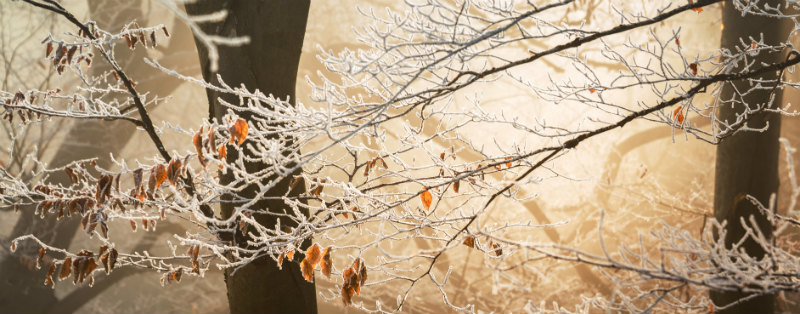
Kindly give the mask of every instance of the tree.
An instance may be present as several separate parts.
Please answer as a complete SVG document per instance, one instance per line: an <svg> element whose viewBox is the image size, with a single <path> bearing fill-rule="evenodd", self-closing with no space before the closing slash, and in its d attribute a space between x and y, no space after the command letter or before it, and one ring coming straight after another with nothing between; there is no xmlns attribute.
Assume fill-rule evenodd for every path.
<svg viewBox="0 0 800 314"><path fill-rule="evenodd" d="M751 216L755 218L755 225L771 239L774 227L767 214L761 213L757 205L745 200L745 196L749 195L759 200L770 200L770 195L778 191L778 171L780 124L780 114L776 112L760 112L756 114L746 114L752 104L767 105L776 100L781 101L782 89L760 89L739 97L736 90L747 90L748 81L739 81L724 86L720 98L722 103L719 107L719 119L723 121L733 121L742 116L746 117L755 128L765 128L766 132L738 134L719 144L717 151L715 195L715 218L720 221L728 221L726 228L725 245L742 247L750 257L761 258L767 255L762 246L754 239L746 237L748 225L738 223L740 219L749 220ZM723 30L722 47L735 51L741 40L747 39L764 43L771 46L779 46L787 39L789 30L781 19L752 14L744 16L732 1L722 9L723 24L727 27ZM746 302L723 312L734 313L774 312L775 295L765 295ZM768 63L780 62L784 57L781 50L760 54L755 58L745 58L737 61L743 66L752 61ZM716 304L730 304L748 295L737 292L712 293L712 298ZM762 79L775 81L778 77L777 72L772 75L765 75ZM763 4L774 7L779 6L778 0ZM746 239L745 243L739 243L741 239Z"/></svg>
<svg viewBox="0 0 800 314"><path fill-rule="evenodd" d="M67 251L26 235L12 240L12 248L28 242L40 247L40 259L52 259L48 284L65 273L80 283L122 266L155 269L167 285L188 275L201 276L211 265L227 270L230 292L238 288L231 279L265 261L302 272L293 279L313 282L333 275L334 287L317 291L322 298L376 312L425 311L424 300L440 299L445 306L467 312L503 309L573 312L596 310L641 312L726 311L757 297L798 289L796 251L775 241L777 234L798 226L794 204L778 214L775 199L757 193L736 198L749 203L776 229L760 227L758 221L708 221L701 226L680 221L679 211L702 219L702 213L683 208L692 200L681 200L652 238L631 243L615 208L619 190L601 193L598 201L563 206L561 210L596 217L596 226L573 226L541 208L540 183L578 180L563 162L592 147L598 137L649 124L713 144L733 142L743 134L764 129L752 118L764 113L795 114L772 97L751 104L750 94L796 86L784 73L800 61L784 37L777 44L760 38L741 39L735 49L697 51L691 46L700 41L670 22L689 15L702 19L721 7L721 0L668 3L640 7L629 2L604 12L597 1L532 3L436 1L406 4L405 13L364 11L374 21L357 32L368 49L320 53L328 72L313 82L312 103L304 104L249 84L260 84L240 76L251 71L230 55L258 49L260 34L250 33L252 48L217 48L217 44L244 44L242 29L256 11L198 5L185 16L208 60L203 80L183 75L149 59L151 66L208 89L213 114L189 130L155 124L133 83L106 48L116 43L150 46L162 33L162 27L131 27L119 33L102 31L102 25L83 24L55 2L24 1L57 13L79 26L84 37L72 45L51 37L42 45L55 48L54 63L81 76L73 46L92 47L113 70L139 116L121 115L116 105L95 101L77 109L68 103L88 98L79 90L41 105L29 95L53 97L45 91L3 92L7 111L120 120L138 125L151 139L160 156L133 167L116 160L113 167L98 167L85 160L49 171L68 173L71 185L32 184L4 173L0 201L9 206L32 204L39 215L79 215L88 234L96 237L100 250ZM186 229L162 256L123 251L114 244L120 221L151 229L161 220L184 220ZM603 278L569 308L541 302L564 290L543 290L562 269L574 270L577 264L582 279ZM509 110L477 95L477 91L513 87L531 97ZM743 13L787 20L796 19L786 8L738 1L725 5ZM760 247L764 257L726 244L725 227L740 224L747 241ZM167 148L160 135L166 132L180 133L194 149ZM288 56L286 72L262 73L267 81L293 81L296 67ZM732 100L746 100L747 110L730 115L718 114ZM661 202L654 190L644 190L642 212ZM738 292L744 297L708 300L705 291ZM550 105L561 109L557 117L537 117L536 109ZM648 141L652 137L645 132L619 147ZM503 298L485 297L475 291L505 294ZM575 230L569 242L558 230ZM519 213L529 211L536 220L528 221ZM699 236L688 232L689 227L702 227ZM775 61L763 57L774 52L782 56ZM607 173L627 170L613 164ZM293 82L280 92L292 95ZM484 264L468 263L476 255ZM795 182L792 200L800 193Z"/></svg>
<svg viewBox="0 0 800 314"><path fill-rule="evenodd" d="M228 12L226 19L202 25L205 33L221 36L232 33L250 38L248 45L237 47L224 47L219 50L219 71L214 71L205 46L199 45L204 80L213 82L217 75L228 84L247 86L290 100L295 99L295 83L310 2L293 0L268 1L219 1L190 4L186 9L192 15L205 15L224 10ZM229 305L232 313L315 313L317 309L314 284L302 280L299 265L289 263L283 271L272 258L265 256L240 268L226 272ZM236 104L236 96L208 88L210 122L221 121L229 108L221 103ZM284 212L282 201L264 201L254 205L266 212ZM266 196L279 197L288 192L290 180L286 178L267 192ZM255 183L236 193L236 198L255 199L259 187ZM261 225L275 225L280 218L266 214L255 214L254 219ZM255 173L268 165L261 161L249 161L245 167L248 172ZM225 203L221 205L223 218L229 218L236 209L235 203ZM237 115L251 124L257 120L245 110L233 107ZM236 180L230 171L220 177L221 184L229 184ZM304 192L304 187L298 187L289 194L294 198ZM281 220L281 225L296 227L296 223L290 220ZM261 184L268 185L275 177L266 177ZM237 160L236 151L232 150L229 156L230 160ZM238 235L228 235L226 239L230 241ZM308 247L310 241L305 241L303 248ZM304 215L308 215L308 210L300 210ZM243 243L245 237L234 240ZM244 145L251 144L249 139Z"/></svg>

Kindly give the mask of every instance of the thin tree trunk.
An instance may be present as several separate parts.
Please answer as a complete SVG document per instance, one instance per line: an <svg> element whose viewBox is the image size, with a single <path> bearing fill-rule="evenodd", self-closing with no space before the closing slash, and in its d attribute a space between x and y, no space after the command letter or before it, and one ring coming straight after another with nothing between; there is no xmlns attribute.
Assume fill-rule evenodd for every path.
<svg viewBox="0 0 800 314"><path fill-rule="evenodd" d="M750 195L767 205L772 193L778 193L778 162L780 126L780 116L772 113L762 113L752 117L749 123L756 128L769 124L769 129L765 132L744 132L736 134L720 143L717 148L714 205L715 217L720 221L727 220L725 243L729 247L740 240L746 233L739 219L744 219L749 225L749 217L754 216L758 227L768 236L774 228L760 211L748 201L742 199L746 195ZM787 34L784 26L778 19L761 17L748 14L744 18L731 1L725 1L722 16L724 28L720 46L736 51L736 46L740 46L740 37L746 45L751 42L750 37L758 41L763 34L764 43L768 45L778 45L785 39ZM722 313L774 313L775 296L771 294L758 297L730 308ZM714 303L721 307L748 295L737 292L712 291L710 295ZM751 93L740 99L751 107L767 102L770 96L770 90L759 90ZM735 106L725 105L720 107L718 116L721 120L733 122L744 109L743 105L739 104ZM748 240L743 247L750 256L763 257L766 252L753 240ZM771 63L780 61L785 57L785 53L762 53L756 57L757 62ZM723 88L720 98L729 99L735 93L732 85L727 85ZM734 82L740 91L750 89L749 83L742 81ZM770 0L758 5L776 6L783 1ZM762 77L767 80L777 78L776 74L769 74ZM776 101L780 106L781 91L777 89Z"/></svg>
<svg viewBox="0 0 800 314"><path fill-rule="evenodd" d="M197 45L204 77L207 81L216 82L216 74L220 75L227 85L236 86L243 84L250 90L258 89L266 94L271 94L278 98L294 101L296 80L310 2L309 0L270 0L266 1L248 0L204 1L187 5L187 11L191 14L206 14L223 9L229 11L226 19L218 23L207 23L202 26L207 33L222 36L248 36L251 43L238 47L219 47L219 69L217 73L211 73L208 53L202 43ZM314 283L307 282L302 278L298 263L284 263L283 270L279 270L275 262L265 256L233 272L226 271L229 306L232 313L317 313ZM257 202L255 209L263 210L264 214L254 216L264 226L274 226L278 218L269 212L283 212L286 206L281 200ZM208 90L209 116L219 119L229 110L219 104L219 97L232 104L238 104L238 97ZM268 196L283 196L289 187L288 180L284 180L269 192ZM238 196L245 198L253 198L258 188L254 184L244 189ZM221 208L223 216L230 217L236 205L223 202ZM253 172L266 166L261 163L248 163L246 169ZM247 121L253 117L246 111L236 113ZM293 226L293 221L281 219L281 226ZM232 177L222 174L223 185L231 181ZM236 152L232 150L228 155L229 160L237 159ZM296 195L305 188L298 186L292 193ZM219 235L225 240L233 240L231 235Z"/></svg>

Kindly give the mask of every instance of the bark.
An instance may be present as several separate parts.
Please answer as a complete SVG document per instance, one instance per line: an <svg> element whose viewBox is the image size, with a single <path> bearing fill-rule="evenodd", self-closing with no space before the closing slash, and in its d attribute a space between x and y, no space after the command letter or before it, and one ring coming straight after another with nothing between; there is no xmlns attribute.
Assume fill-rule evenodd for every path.
<svg viewBox="0 0 800 314"><path fill-rule="evenodd" d="M744 132L736 134L720 143L717 147L714 206L715 218L721 221L727 220L725 243L729 247L741 239L746 232L739 219L749 221L749 216L754 216L758 227L766 234L770 234L773 228L764 215L748 201L741 198L745 195L750 195L767 205L771 194L778 191L778 170L780 123L780 115L762 112L750 120L751 127L761 127L768 123L770 128L765 132ZM762 35L765 43L769 45L777 45L786 38L786 27L777 19L749 15L742 17L741 12L735 9L732 1L726 1L722 11L723 28L721 46L733 50L740 45L740 37L746 45L751 42L750 37L759 40ZM775 295L770 294L758 297L730 308L722 313L774 313ZM726 305L748 295L741 293L733 292L711 291L710 296L717 307ZM753 92L742 98L743 102L751 106L769 101L770 90ZM730 106L726 105L719 109L718 117L722 120L734 121L736 114L743 111L743 105ZM766 253L755 241L749 240L742 246L748 255L762 258ZM771 63L783 60L785 53L762 53L756 57L757 62ZM733 86L727 85L722 90L721 99L728 99L734 94ZM746 90L750 87L748 82L738 81L733 83L741 90ZM758 5L776 6L782 1L770 0ZM764 79L773 79L777 77L776 73L763 76ZM781 92L777 89L776 101L780 106Z"/></svg>
<svg viewBox="0 0 800 314"><path fill-rule="evenodd" d="M0 261L0 313L41 313L60 309L58 312L71 311L80 307L79 302L88 301L92 296L100 294L109 284L119 280L109 280L106 284L93 288L84 285L78 290L91 290L86 292L79 292L85 296L78 300L70 299L70 304L65 308L56 297L53 290L43 285L47 267L40 270L30 269L25 262L25 255L34 257L39 248L32 245L21 246L15 255ZM136 133L136 127L129 122L121 121L77 120L69 130L65 142L59 145L50 164L51 167L60 167L72 161L90 158L98 158L98 166L108 169L111 165L109 158L110 154L118 155ZM54 215L49 215L44 219L35 216L33 207L21 209L19 218L11 234L11 238L27 234L33 234L56 247L69 248L80 224L80 217L74 216L57 222ZM149 91L153 95L165 96L171 94L182 82L176 79L163 81L163 75L153 75L154 70L141 61L146 51L141 46L132 52L124 45L118 45L115 54L124 71L139 82L137 89ZM89 4L90 15L102 27L116 32L126 23L136 19L141 23L147 23L141 12L139 2L132 3L124 0L91 0ZM173 30L175 41L170 42L166 53L175 53L182 47L186 47L191 39L187 28ZM92 73L97 76L111 68L105 61L98 58L93 62ZM49 177L48 184L69 185L69 180L62 171ZM166 65L185 68L187 63L185 58L161 61ZM180 42L180 38L185 38L185 42Z"/></svg>
<svg viewBox="0 0 800 314"><path fill-rule="evenodd" d="M309 0L278 0L260 1L254 0L204 1L186 5L189 14L205 14L224 9L228 11L226 19L220 22L202 24L203 30L209 34L224 36L248 36L251 43L238 47L219 47L219 72L211 73L208 52L202 44L197 44L204 79L214 83L218 73L229 86L239 86L243 84L250 90L256 89L279 98L294 101L296 80L310 2ZM226 271L226 282L231 313L317 313L317 308L314 284L306 282L302 277L298 263L284 263L283 270L279 270L272 258L264 257L233 272ZM270 213L283 212L286 207L283 201L260 201L254 209L263 210L263 214L254 216L263 226L274 226L278 218ZM207 90L209 102L209 116L220 119L228 109L220 105L220 98L231 104L239 104L238 97ZM284 195L290 186L288 180L284 180L269 192L269 196ZM247 187L237 197L253 198L257 189L255 184ZM229 217L235 208L234 204L222 202L221 212L224 217ZM219 235L222 240L240 243L244 240L234 235ZM266 165L255 162L244 165L248 171L262 169ZM247 120L253 119L250 113L242 111L236 114ZM224 185L231 181L231 176L223 174L220 178ZM229 150L228 157L230 161L237 158L236 150ZM281 226L294 226L294 222L281 219ZM304 187L298 186L291 194L295 195L301 193Z"/></svg>

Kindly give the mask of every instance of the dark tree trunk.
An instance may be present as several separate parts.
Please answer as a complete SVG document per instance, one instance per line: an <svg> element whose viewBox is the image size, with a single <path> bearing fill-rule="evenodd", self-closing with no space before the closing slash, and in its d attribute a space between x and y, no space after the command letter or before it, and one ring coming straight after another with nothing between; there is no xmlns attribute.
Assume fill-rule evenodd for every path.
<svg viewBox="0 0 800 314"><path fill-rule="evenodd" d="M216 74L220 75L227 85L236 86L243 84L250 90L256 89L279 98L294 101L296 80L310 2L309 0L260 0L230 1L204 1L188 5L186 9L191 14L205 14L224 9L228 11L226 19L218 23L209 23L201 25L206 33L223 36L248 36L251 43L238 47L219 47L218 73L211 73L208 53L202 44L197 43L204 79L216 83ZM275 262L266 256L238 270L233 274L226 272L229 305L232 313L317 313L314 283L307 282L302 278L298 263L284 263L283 270L279 270ZM274 226L277 220L276 216L268 213L283 212L286 207L283 201L260 201L254 209L263 210L264 214L253 217L265 226ZM207 90L210 116L219 119L225 115L227 108L219 105L219 97L232 104L238 104L238 97ZM288 180L284 180L269 192L269 196L284 195L289 187ZM258 187L253 185L244 189L238 196L252 199ZM222 215L229 218L236 205L223 202L221 206ZM246 164L247 171L261 169L266 165L259 163ZM253 117L248 113L243 111L236 114L248 121ZM281 220L281 226L293 226L293 221ZM231 177L224 175L220 178L224 183L231 182ZM235 151L230 150L228 156L229 160L237 157ZM232 235L219 235L224 240L231 241ZM302 186L292 191L295 195L301 192Z"/></svg>
<svg viewBox="0 0 800 314"><path fill-rule="evenodd" d="M770 234L773 227L759 210L747 200L741 199L745 195L751 195L763 203L768 204L771 194L778 192L778 164L780 125L780 116L772 113L762 113L752 117L749 123L754 127L762 127L769 123L769 129L764 133L750 132L738 133L720 143L717 149L714 206L715 218L721 221L727 220L725 244L729 247L743 237L745 232L740 221L743 217L749 223L749 217L754 216L758 226L765 234ZM740 38L748 45L751 41L748 36L758 41L763 33L764 44L772 45L780 44L787 36L786 27L777 19L749 15L742 17L741 12L735 9L732 1L726 1L722 11L723 28L721 46L735 51L735 47L740 46ZM730 308L722 313L774 313L775 296L771 294L758 297ZM709 294L716 305L723 306L747 296L745 293L713 291ZM752 107L756 104L768 102L770 90L752 92L740 100ZM740 114L745 109L739 104L735 106L725 105L720 108L718 116L721 120L735 121L736 114ZM778 62L785 58L785 53L762 53L757 57L757 64ZM764 257L765 251L751 239L744 243L746 253L755 257ZM722 90L721 99L729 99L734 93L733 86L727 85ZM735 81L740 90L747 90L750 86L746 81ZM770 0L765 2L774 7L783 1ZM776 101L780 106L781 91L777 89ZM763 79L774 79L778 76L774 74L764 75ZM759 6L767 5L759 2Z"/></svg>
<svg viewBox="0 0 800 314"><path fill-rule="evenodd" d="M29 269L25 263L21 262L20 257L24 260L25 256L34 257L39 248L33 245L21 245L16 254L0 261L0 313L43 313L55 310L62 312L66 310L73 311L118 280L104 279L108 283L92 288L85 286L78 290L92 289L91 292L75 291L81 298L69 297L70 304L66 306L60 304L52 289L43 285L47 266L41 270ZM135 126L129 122L121 121L79 120L68 130L66 141L59 146L50 164L51 167L60 167L72 161L98 157L98 167L110 168L109 154L117 155L127 144L136 132ZM49 215L42 219L35 216L33 206L21 210L20 217L11 233L11 238L32 233L55 247L68 248L78 229L80 218L75 216L57 222L54 215ZM182 82L176 79L164 80L165 75L154 75L155 70L141 61L145 54L145 49L140 47L131 52L125 45L117 45L116 56L124 71L139 83L137 88L155 95L163 96L171 94ZM89 15L102 27L111 31L117 31L130 21L137 20L141 23L147 23L140 9L141 3L122 0L89 0ZM175 54L190 44L191 34L185 26L173 31L174 39L168 44L167 53ZM104 60L96 59L92 68L92 75L99 75L111 69ZM69 185L69 180L62 171L51 176L47 183ZM161 60L165 66L187 68L186 58L178 59ZM127 277L121 273L117 278ZM181 38L186 38L185 42L180 42Z"/></svg>

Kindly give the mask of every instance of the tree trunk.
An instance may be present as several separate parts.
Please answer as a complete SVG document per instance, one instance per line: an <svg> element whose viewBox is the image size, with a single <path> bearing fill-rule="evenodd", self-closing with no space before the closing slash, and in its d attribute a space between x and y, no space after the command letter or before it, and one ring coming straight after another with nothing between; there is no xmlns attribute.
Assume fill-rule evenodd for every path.
<svg viewBox="0 0 800 314"><path fill-rule="evenodd" d="M250 90L258 89L277 98L294 100L296 79L310 3L310 0L275 0L261 1L253 0L204 1L186 5L189 14L205 14L225 9L229 13L222 22L202 24L203 30L209 34L223 36L248 36L251 43L238 47L219 47L219 69L217 73L211 73L208 52L198 40L197 46L204 78L208 81L216 83L217 74L230 86L239 86L243 84ZM314 283L307 283L302 277L298 263L284 263L283 270L279 270L275 262L266 256L233 272L226 271L229 306L232 313L317 313ZM282 212L287 207L281 200L259 202L254 209L263 209L264 215L255 215L255 219L265 226L274 226L278 218L269 212ZM229 110L218 103L220 98L231 104L238 104L238 97L207 90L209 102L209 116L219 119ZM269 196L283 196L289 187L288 180L284 180L269 192ZM245 198L253 198L257 190L255 184L245 188L238 196ZM222 216L229 217L235 208L234 204L223 202L221 206ZM261 163L248 163L246 169L253 172L266 166ZM237 115L251 121L252 115L242 110ZM225 185L232 180L230 176L222 174L221 180ZM229 161L237 158L235 149L228 152ZM281 220L281 226L294 226L293 221ZM299 186L292 192L295 196L303 191L304 187ZM224 240L233 240L231 235L219 235Z"/></svg>
<svg viewBox="0 0 800 314"><path fill-rule="evenodd" d="M778 164L780 125L780 116L772 113L762 113L752 117L749 123L753 127L762 127L769 123L769 129L765 132L744 132L733 135L720 143L717 148L715 184L714 209L715 216L719 221L727 220L725 243L729 247L741 239L746 234L739 219L745 219L749 226L749 217L754 216L758 226L767 236L774 228L760 211L748 201L741 198L746 195L750 195L767 205L772 193L778 192ZM736 51L736 46L740 46L740 37L746 45L751 42L749 36L758 41L763 34L764 43L770 45L780 44L787 36L786 28L778 19L761 17L752 15L742 16L740 11L735 9L732 1L726 1L723 7L722 18L724 29L722 33L721 46ZM730 308L721 313L774 313L775 296L771 294L758 297ZM716 306L724 306L746 296L746 293L713 291L709 294ZM739 104L732 106L727 104L720 107L718 115L721 120L735 121L737 115L744 111L743 105ZM759 90L751 93L740 99L750 106L769 101L770 90ZM756 57L756 64L780 62L785 58L785 54L763 52ZM748 240L743 247L750 256L763 257L766 252L753 240ZM720 96L723 99L729 99L735 93L732 85L725 85ZM750 89L749 83L745 81L734 82L740 91ZM758 6L769 5L774 7L783 1L770 0ZM769 80L777 77L776 73L765 74L763 79ZM777 105L780 105L782 91L778 88L776 98Z"/></svg>

